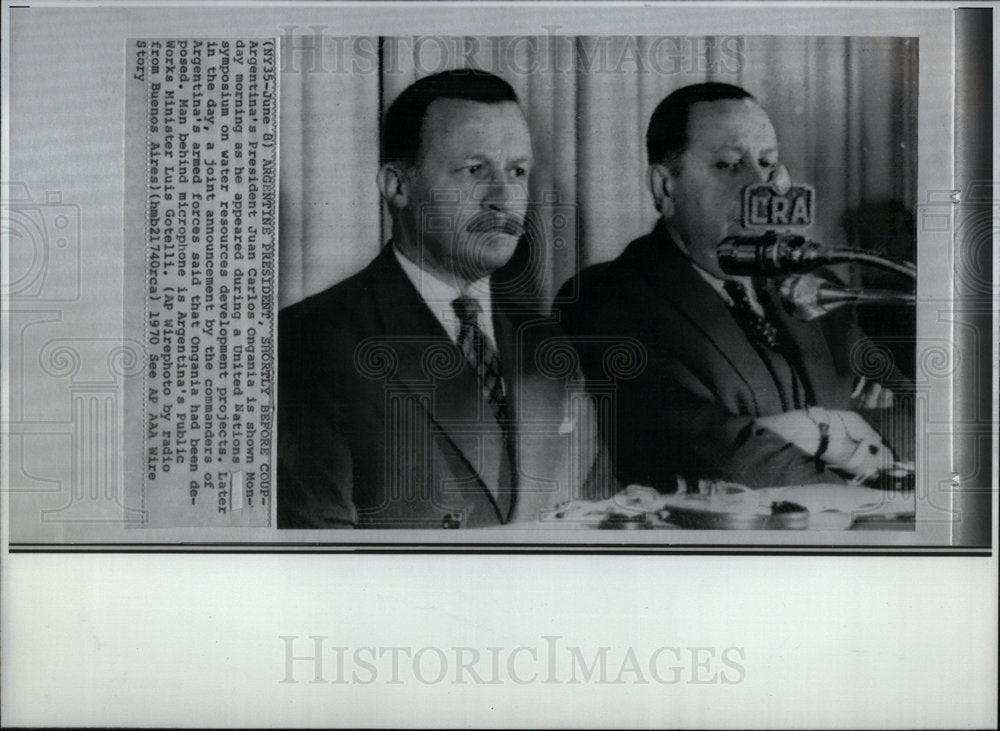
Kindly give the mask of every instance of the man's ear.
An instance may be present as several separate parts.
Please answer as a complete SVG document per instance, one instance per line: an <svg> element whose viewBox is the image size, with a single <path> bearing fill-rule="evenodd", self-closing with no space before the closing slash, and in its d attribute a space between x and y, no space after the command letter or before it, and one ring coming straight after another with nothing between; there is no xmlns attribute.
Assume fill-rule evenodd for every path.
<svg viewBox="0 0 1000 731"><path fill-rule="evenodd" d="M386 162L380 168L377 175L377 185L381 195L391 209L398 210L406 207L409 202L408 182L405 169L402 165L394 162Z"/></svg>
<svg viewBox="0 0 1000 731"><path fill-rule="evenodd" d="M674 184L674 177L667 165L656 163L650 165L647 172L647 183L654 200L655 206L664 218L670 219L674 213L674 203L672 195Z"/></svg>

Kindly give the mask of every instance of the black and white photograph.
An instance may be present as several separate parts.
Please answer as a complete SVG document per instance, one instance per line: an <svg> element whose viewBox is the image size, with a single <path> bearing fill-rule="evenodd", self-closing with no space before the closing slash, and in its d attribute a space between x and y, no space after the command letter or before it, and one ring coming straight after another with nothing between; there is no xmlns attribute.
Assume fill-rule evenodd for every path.
<svg viewBox="0 0 1000 731"><path fill-rule="evenodd" d="M365 49L379 48L379 78L347 95L314 89L330 105L318 128L349 104L359 107L347 131L379 122L373 102L385 97L377 172L371 155L331 161L342 173L369 185L375 205L357 206L359 190L311 192L317 206L348 197L352 218L318 230L303 206L301 244L281 248L282 289L311 295L283 308L279 328L278 526L415 528L574 525L710 528L814 528L890 519L893 529L913 529L914 402L936 374L921 373L922 390L915 385L915 233L917 42L902 38L554 37L326 39L286 43L295 62L359 64ZM329 263L333 247L353 258L378 253L345 280ZM845 266L840 278L824 264Z"/></svg>
<svg viewBox="0 0 1000 731"><path fill-rule="evenodd" d="M989 727L996 723L997 314L993 8L946 5L579 3L229 3L180 5L4 3L2 253L3 699L13 725L681 727ZM44 686L66 687L82 663L97 670L56 703ZM215 676L228 702L196 700ZM62 643L65 665L38 661Z"/></svg>
<svg viewBox="0 0 1000 731"><path fill-rule="evenodd" d="M989 534L985 504L953 486L947 456L931 439L948 436L958 352L932 302L952 295L947 282L919 283L918 248L918 218L934 220L920 181L920 37L679 35L347 36L318 25L280 24L276 38L125 38L122 339L52 338L66 324L34 315L17 327L40 364L11 374L33 393L69 380L71 412L65 433L18 434L25 486L12 494L16 542L387 542L427 540L449 543L618 543L599 530L656 529L628 536L636 544L986 545ZM25 302L38 247L26 218L15 255ZM946 136L931 130L921 148L927 160L948 152ZM73 440L65 465L52 458L56 435ZM923 85L940 92L937 75L929 69ZM926 128L945 114L924 110Z"/></svg>

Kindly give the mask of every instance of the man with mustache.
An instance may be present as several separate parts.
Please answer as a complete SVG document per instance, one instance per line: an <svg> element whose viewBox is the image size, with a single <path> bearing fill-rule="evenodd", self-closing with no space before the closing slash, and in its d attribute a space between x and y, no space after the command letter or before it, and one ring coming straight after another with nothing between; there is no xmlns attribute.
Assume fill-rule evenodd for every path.
<svg viewBox="0 0 1000 731"><path fill-rule="evenodd" d="M572 335L633 337L644 343L648 365L638 378L620 381L616 393L615 458L620 480L673 490L677 477L724 479L758 487L810 483L841 483L850 478L874 476L895 457L872 424L882 425L894 394L853 374L850 353L863 337L845 309L808 323L796 320L782 312L773 281L728 276L719 267L715 249L725 237L740 233L741 192L750 183L768 182L780 193L788 188L788 174L779 162L777 137L766 112L747 91L727 84L707 83L680 88L663 100L653 114L647 131L648 185L661 216L652 233L632 242L617 260L589 268L561 291L563 325ZM579 347L585 374L602 374L599 354L589 352L584 336Z"/></svg>
<svg viewBox="0 0 1000 731"><path fill-rule="evenodd" d="M514 255L528 206L527 180L533 163L529 130L513 89L503 80L485 72L467 70L440 73L414 82L392 103L385 117L378 187L392 217L392 239L364 271L283 311L280 318L278 527L362 527L385 528L489 527L538 518L542 511L568 499L607 496L597 487L612 475L603 462L586 395L568 387L573 373L542 372L536 363L548 348L563 341L551 321L505 295L490 277Z"/></svg>

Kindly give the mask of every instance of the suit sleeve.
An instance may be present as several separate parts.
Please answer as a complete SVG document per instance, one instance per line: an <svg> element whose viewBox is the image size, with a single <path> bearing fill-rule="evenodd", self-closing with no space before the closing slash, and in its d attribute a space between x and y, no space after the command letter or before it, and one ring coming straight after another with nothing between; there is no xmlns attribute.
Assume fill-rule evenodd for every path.
<svg viewBox="0 0 1000 731"><path fill-rule="evenodd" d="M350 450L342 429L331 379L318 377L315 366L320 360L312 351L306 331L293 318L284 314L279 321L278 458L277 506L278 528L350 528L356 524L356 513L353 501L353 468Z"/></svg>
<svg viewBox="0 0 1000 731"><path fill-rule="evenodd" d="M753 417L730 412L685 362L672 343L664 343L644 332L630 330L619 313L600 301L583 299L560 309L562 321L580 355L582 367L589 382L607 381L603 339L629 333L644 344L646 366L637 376L614 381L615 407L613 411L614 424L609 428L609 446L619 480L625 484L651 485L661 490L674 490L678 474L688 479L708 478L729 480L753 487L818 483L841 483L845 480L775 434L756 426Z"/></svg>
<svg viewBox="0 0 1000 731"><path fill-rule="evenodd" d="M756 424L754 417L733 414L716 400L700 381L677 360L662 353L652 353L647 374L620 386L617 413L619 438L616 453L619 463L619 472L625 481L652 485L661 489L670 486L678 473L689 479L705 478L722 479L756 487L792 484L843 483L843 479L794 445Z"/></svg>

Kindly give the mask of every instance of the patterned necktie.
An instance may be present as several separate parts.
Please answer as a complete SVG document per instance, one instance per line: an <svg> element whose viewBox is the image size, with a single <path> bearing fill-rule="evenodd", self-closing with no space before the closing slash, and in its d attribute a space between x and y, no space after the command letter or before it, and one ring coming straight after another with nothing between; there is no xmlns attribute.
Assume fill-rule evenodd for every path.
<svg viewBox="0 0 1000 731"><path fill-rule="evenodd" d="M457 344L469 364L477 374L484 395L490 403L497 421L503 423L508 419L506 392L499 357L480 327L478 320L482 308L477 300L468 296L461 296L452 301L451 305L461 324Z"/></svg>
<svg viewBox="0 0 1000 731"><path fill-rule="evenodd" d="M750 301L745 287L741 281L727 280L724 285L724 289L733 301L732 311L741 327L757 342L765 345L773 350L780 350L779 346L780 340L778 329L773 323L754 309Z"/></svg>

